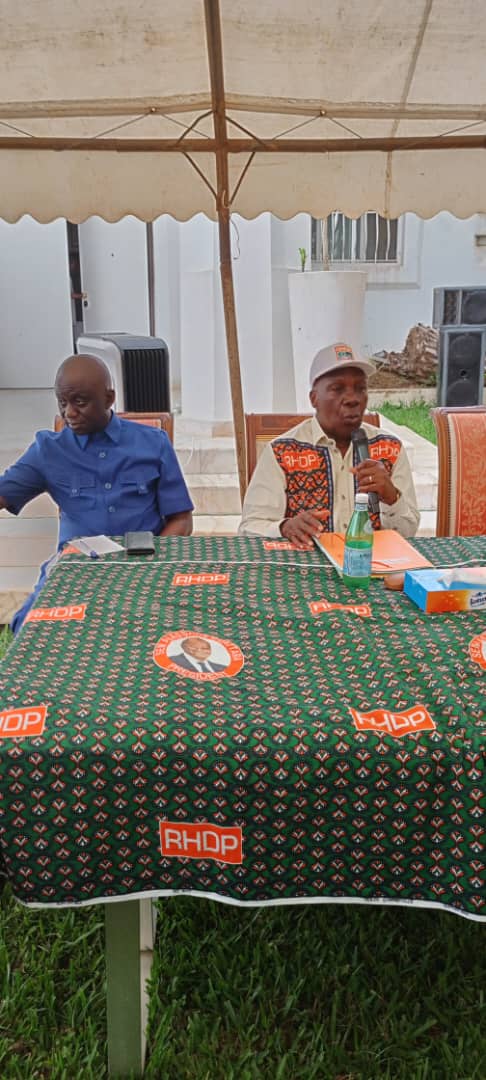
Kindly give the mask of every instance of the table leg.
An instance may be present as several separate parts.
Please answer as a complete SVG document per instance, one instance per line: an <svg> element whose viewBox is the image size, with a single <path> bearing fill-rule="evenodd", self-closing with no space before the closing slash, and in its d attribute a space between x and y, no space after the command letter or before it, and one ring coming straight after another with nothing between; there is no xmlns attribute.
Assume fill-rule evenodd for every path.
<svg viewBox="0 0 486 1080"><path fill-rule="evenodd" d="M150 975L155 931L154 906L150 899L115 902L105 905L105 935L108 1061L108 1073L110 1077L139 1077L143 1075L146 1044L146 1033L148 1006L146 983Z"/></svg>

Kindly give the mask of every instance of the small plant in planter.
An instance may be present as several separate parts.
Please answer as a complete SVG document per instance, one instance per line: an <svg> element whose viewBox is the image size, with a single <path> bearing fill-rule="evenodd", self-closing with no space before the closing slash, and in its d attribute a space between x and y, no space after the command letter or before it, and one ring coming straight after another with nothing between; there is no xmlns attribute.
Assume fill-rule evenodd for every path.
<svg viewBox="0 0 486 1080"><path fill-rule="evenodd" d="M301 266L301 271L304 273L307 260L307 251L303 246L298 248Z"/></svg>

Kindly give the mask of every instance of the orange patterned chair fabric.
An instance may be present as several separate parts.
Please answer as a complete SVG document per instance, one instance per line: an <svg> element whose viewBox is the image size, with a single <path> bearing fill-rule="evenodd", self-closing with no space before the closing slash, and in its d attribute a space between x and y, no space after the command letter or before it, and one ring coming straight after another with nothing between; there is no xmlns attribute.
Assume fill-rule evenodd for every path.
<svg viewBox="0 0 486 1080"><path fill-rule="evenodd" d="M309 417L310 414L272 414L245 414L247 450L247 484L249 482L261 453L268 442L292 428ZM379 413L368 413L363 416L364 422L380 427Z"/></svg>
<svg viewBox="0 0 486 1080"><path fill-rule="evenodd" d="M173 443L174 425L172 414L163 412L159 413L153 412L145 413L121 412L116 414L121 418L134 421L166 432L172 444ZM64 422L60 416L56 414L54 424L54 430L57 432L61 431L65 426Z"/></svg>
<svg viewBox="0 0 486 1080"><path fill-rule="evenodd" d="M486 406L460 408L442 407L431 410L438 437L438 462L439 468L438 489L437 526L436 532L438 536L461 536L486 535Z"/></svg>

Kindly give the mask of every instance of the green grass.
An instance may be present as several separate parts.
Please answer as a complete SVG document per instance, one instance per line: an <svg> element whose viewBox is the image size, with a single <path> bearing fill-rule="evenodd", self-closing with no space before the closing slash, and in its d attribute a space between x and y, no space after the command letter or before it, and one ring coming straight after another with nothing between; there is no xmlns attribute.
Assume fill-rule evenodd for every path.
<svg viewBox="0 0 486 1080"><path fill-rule="evenodd" d="M5 653L12 639L12 635L8 627L2 627L0 630L0 661Z"/></svg>
<svg viewBox="0 0 486 1080"><path fill-rule="evenodd" d="M158 935L151 985L148 1080L336 1080L483 1080L486 1055L484 927L437 912L331 906L244 911L182 896L160 902ZM1 1077L100 1080L106 1075L102 909L28 912L13 902L6 889L0 911L0 1073Z"/></svg>
<svg viewBox="0 0 486 1080"><path fill-rule="evenodd" d="M426 403L416 401L409 405L397 404L386 402L379 408L380 413L395 423L404 425L416 432L424 438L435 444L437 443L435 427L432 419L430 415L430 411L433 406Z"/></svg>
<svg viewBox="0 0 486 1080"><path fill-rule="evenodd" d="M185 896L159 902L158 934L151 980L148 1080L484 1080L486 1055L486 955L483 926L441 912L332 905L243 910ZM103 916L101 907L31 912L16 904L7 885L0 903L0 1077L26 1080L102 1080L106 1076L104 990ZM0 654L9 641L9 632L0 634Z"/></svg>

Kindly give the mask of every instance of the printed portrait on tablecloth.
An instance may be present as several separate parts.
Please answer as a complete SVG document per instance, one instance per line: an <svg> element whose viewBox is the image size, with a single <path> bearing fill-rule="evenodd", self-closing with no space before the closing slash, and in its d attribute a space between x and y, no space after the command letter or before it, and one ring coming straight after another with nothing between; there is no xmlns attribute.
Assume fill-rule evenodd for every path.
<svg viewBox="0 0 486 1080"><path fill-rule="evenodd" d="M189 631L185 632L180 630L164 635L154 648L154 660L161 667L182 676L202 681L214 681L223 677L232 677L240 671L244 664L243 654L235 643L209 635L204 632Z"/></svg>

